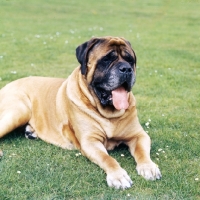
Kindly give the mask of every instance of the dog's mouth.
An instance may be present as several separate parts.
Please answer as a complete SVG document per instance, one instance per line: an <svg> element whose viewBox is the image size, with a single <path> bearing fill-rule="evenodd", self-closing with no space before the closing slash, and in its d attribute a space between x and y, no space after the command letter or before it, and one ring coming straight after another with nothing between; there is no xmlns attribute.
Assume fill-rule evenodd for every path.
<svg viewBox="0 0 200 200"><path fill-rule="evenodd" d="M129 107L128 98L128 91L129 93L131 89L129 88L127 83L125 81L122 85L117 87L118 88L113 88L112 90L108 91L101 89L99 89L97 93L101 103L104 106L109 105L113 105L117 110L126 109Z"/></svg>

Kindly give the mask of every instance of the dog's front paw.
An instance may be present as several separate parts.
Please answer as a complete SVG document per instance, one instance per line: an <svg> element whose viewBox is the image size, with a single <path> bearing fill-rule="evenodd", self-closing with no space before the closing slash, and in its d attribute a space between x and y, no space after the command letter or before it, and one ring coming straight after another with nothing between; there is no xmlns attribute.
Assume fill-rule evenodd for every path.
<svg viewBox="0 0 200 200"><path fill-rule="evenodd" d="M119 169L121 170L117 170L107 174L107 182L108 186L113 187L117 189L123 189L130 188L133 182L132 181L125 170L123 169Z"/></svg>
<svg viewBox="0 0 200 200"><path fill-rule="evenodd" d="M153 180L160 179L162 176L160 171L158 167L155 163L151 162L153 163L149 163L141 164L137 165L136 169L139 175L143 176L146 180Z"/></svg>

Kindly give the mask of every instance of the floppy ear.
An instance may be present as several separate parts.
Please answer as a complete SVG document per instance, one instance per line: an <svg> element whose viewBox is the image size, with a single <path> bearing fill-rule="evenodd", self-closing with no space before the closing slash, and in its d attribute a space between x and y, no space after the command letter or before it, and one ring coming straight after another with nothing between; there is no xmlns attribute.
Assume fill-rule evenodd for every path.
<svg viewBox="0 0 200 200"><path fill-rule="evenodd" d="M86 75L87 71L87 67L88 57L89 51L93 48L95 44L96 44L101 40L98 38L94 38L90 40L89 41L84 43L76 48L76 56L78 61L81 65L81 73L84 75Z"/></svg>

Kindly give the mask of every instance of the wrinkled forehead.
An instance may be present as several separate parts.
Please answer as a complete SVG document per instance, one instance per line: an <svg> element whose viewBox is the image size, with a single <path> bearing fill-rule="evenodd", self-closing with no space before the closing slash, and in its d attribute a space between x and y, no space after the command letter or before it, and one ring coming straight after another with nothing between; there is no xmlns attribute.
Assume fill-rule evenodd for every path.
<svg viewBox="0 0 200 200"><path fill-rule="evenodd" d="M114 37L110 38L109 37L102 39L102 41L101 42L96 44L93 49L92 53L96 58L101 57L107 54L111 51L115 51L120 54L124 54L122 53L127 52L134 57L135 57L135 55L130 45L130 43L121 38Z"/></svg>

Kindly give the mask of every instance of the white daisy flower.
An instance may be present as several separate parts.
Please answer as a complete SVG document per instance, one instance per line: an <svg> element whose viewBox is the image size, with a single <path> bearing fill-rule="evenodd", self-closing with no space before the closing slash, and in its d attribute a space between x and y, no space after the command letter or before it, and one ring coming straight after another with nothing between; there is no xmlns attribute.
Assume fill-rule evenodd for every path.
<svg viewBox="0 0 200 200"><path fill-rule="evenodd" d="M148 125L151 123L147 122L145 124L146 126L150 126Z"/></svg>

